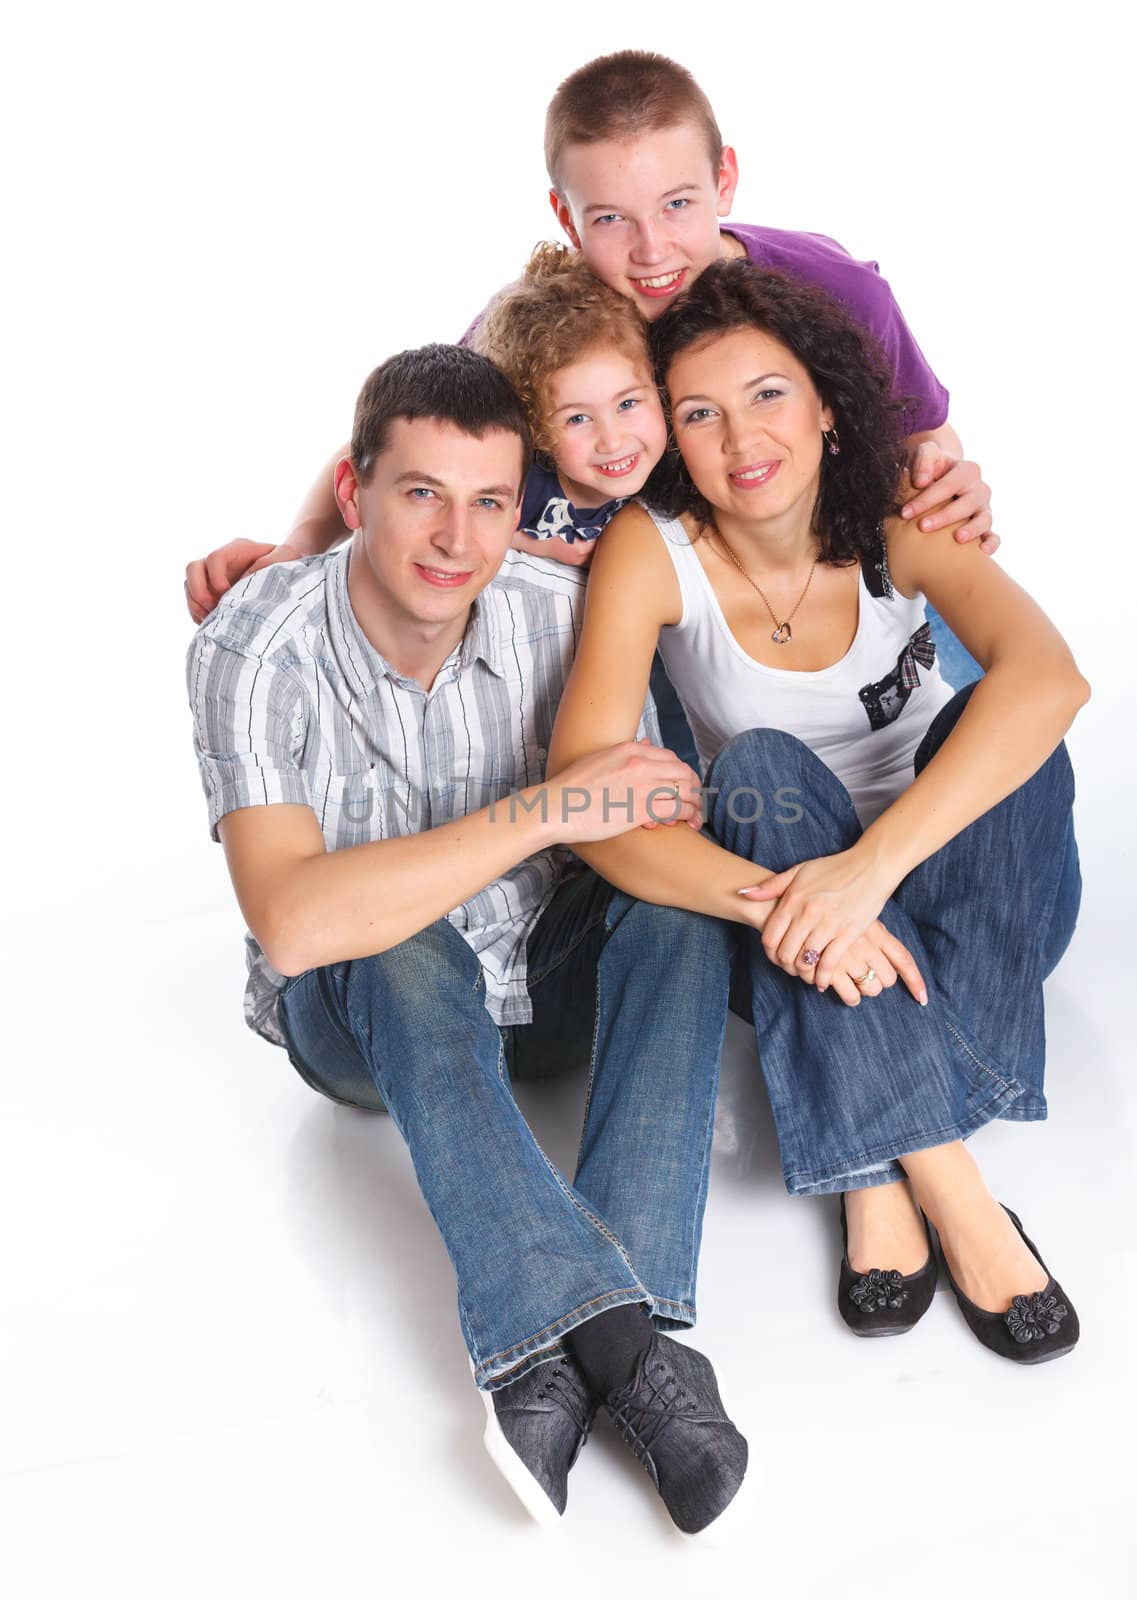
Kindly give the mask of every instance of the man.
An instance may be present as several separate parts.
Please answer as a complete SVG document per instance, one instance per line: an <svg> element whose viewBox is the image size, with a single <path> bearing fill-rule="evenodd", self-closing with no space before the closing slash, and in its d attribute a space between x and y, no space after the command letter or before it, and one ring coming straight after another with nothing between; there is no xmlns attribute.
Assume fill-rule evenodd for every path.
<svg viewBox="0 0 1137 1600"><path fill-rule="evenodd" d="M825 236L719 222L729 216L738 182L738 157L723 140L708 100L688 71L652 52L624 51L589 62L558 87L547 113L545 145L551 203L560 226L600 279L630 298L648 320L660 314L713 259L746 254L760 265L806 279L834 293L880 342L894 370L897 397L914 403L908 469L920 493L905 510L927 532L960 522L959 540L978 539L990 554L999 542L991 532L990 493L974 464L961 460L962 444L948 421L948 396L925 360L875 263L858 262ZM239 538L186 567L186 597L192 617L200 623L231 584L261 565L324 551L343 536L343 524L331 488L340 451L317 478L283 543L275 546ZM937 618L933 625L949 682L965 682L979 670Z"/></svg>
<svg viewBox="0 0 1137 1600"><path fill-rule="evenodd" d="M359 398L349 456L338 464L334 489L351 544L325 557L272 567L232 587L192 643L187 670L196 744L209 809L250 933L246 1016L313 1087L339 1101L392 1113L455 1267L462 1329L487 1410L486 1447L528 1509L545 1524L564 1510L568 1473L603 1403L685 1533L717 1529L752 1484L746 1442L724 1413L709 1361L656 1331L694 1322L694 1286L726 1005L730 942L724 924L632 900L571 863L565 847L643 826L700 824L698 778L673 755L648 743L628 743L572 765L546 785L544 762L578 627L583 580L576 571L509 553L531 444L520 403L493 364L461 347L432 346L392 358L371 375ZM541 1152L510 1093L510 1074L537 1070L590 1053L591 1081L578 1173L570 1186Z"/></svg>

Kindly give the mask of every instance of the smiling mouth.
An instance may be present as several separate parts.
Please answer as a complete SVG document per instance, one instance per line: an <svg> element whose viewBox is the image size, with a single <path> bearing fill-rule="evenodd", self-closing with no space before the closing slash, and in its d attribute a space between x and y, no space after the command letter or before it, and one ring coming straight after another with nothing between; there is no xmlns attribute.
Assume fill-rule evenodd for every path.
<svg viewBox="0 0 1137 1600"><path fill-rule="evenodd" d="M730 482L743 489L751 489L759 487L768 482L780 466L780 461L771 461L752 466L729 474Z"/></svg>
<svg viewBox="0 0 1137 1600"><path fill-rule="evenodd" d="M469 571L459 571L453 572L431 568L419 563L415 563L416 568L420 575L429 583L436 587L451 588L459 587L466 583L473 574Z"/></svg>
<svg viewBox="0 0 1137 1600"><path fill-rule="evenodd" d="M605 463L597 463L597 470L607 476L615 477L627 475L636 465L641 458L638 452L613 462Z"/></svg>
<svg viewBox="0 0 1137 1600"><path fill-rule="evenodd" d="M687 269L680 269L671 273L639 278L634 277L630 279L639 291L649 296L660 297L674 293L680 288L685 277Z"/></svg>

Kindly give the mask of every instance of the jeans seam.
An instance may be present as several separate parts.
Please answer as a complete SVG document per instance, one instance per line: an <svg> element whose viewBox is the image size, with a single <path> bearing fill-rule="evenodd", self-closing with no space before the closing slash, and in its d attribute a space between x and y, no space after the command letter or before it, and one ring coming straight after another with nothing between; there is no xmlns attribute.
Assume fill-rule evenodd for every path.
<svg viewBox="0 0 1137 1600"><path fill-rule="evenodd" d="M943 1019L945 1025L973 1065L1000 1085L1002 1089L1008 1089L1014 1086L979 1059L966 1041L953 1024L946 1014Z"/></svg>
<svg viewBox="0 0 1137 1600"><path fill-rule="evenodd" d="M589 1072L583 1113L581 1137L578 1149L576 1166L578 1171L582 1160L595 1079L595 1071L601 1007L600 970L599 960L596 967L594 990L594 1025L590 1051Z"/></svg>

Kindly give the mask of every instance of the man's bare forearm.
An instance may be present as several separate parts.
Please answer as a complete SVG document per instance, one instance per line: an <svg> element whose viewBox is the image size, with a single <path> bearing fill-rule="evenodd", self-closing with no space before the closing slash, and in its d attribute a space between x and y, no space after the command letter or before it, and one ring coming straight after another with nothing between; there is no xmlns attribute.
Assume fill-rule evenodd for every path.
<svg viewBox="0 0 1137 1600"><path fill-rule="evenodd" d="M272 965L286 977L338 961L358 959L387 950L437 921L529 856L555 841L556 832L547 807L529 811L517 802L539 794L532 789L427 832L330 851L320 848L323 841L309 830L293 849L277 850L271 861L259 862L251 830L263 825L255 810L233 812L221 820L220 830L231 864L243 858L233 877L248 925Z"/></svg>

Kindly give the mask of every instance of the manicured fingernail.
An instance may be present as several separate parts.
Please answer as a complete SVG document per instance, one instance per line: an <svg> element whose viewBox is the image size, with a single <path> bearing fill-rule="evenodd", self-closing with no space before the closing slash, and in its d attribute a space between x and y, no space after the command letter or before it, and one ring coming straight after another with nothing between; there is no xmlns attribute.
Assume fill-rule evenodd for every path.
<svg viewBox="0 0 1137 1600"><path fill-rule="evenodd" d="M901 514L902 518L909 519L912 517L913 513L912 509L910 505L905 505L902 509Z"/></svg>
<svg viewBox="0 0 1137 1600"><path fill-rule="evenodd" d="M737 891L738 896L745 896L756 892L760 886L751 886L748 888L744 888Z"/></svg>
<svg viewBox="0 0 1137 1600"><path fill-rule="evenodd" d="M928 997L926 991L921 991L919 997L919 1003L925 1007L928 1005Z"/></svg>
<svg viewBox="0 0 1137 1600"><path fill-rule="evenodd" d="M932 518L924 518L919 524L920 530L926 532L933 531L935 526Z"/></svg>

